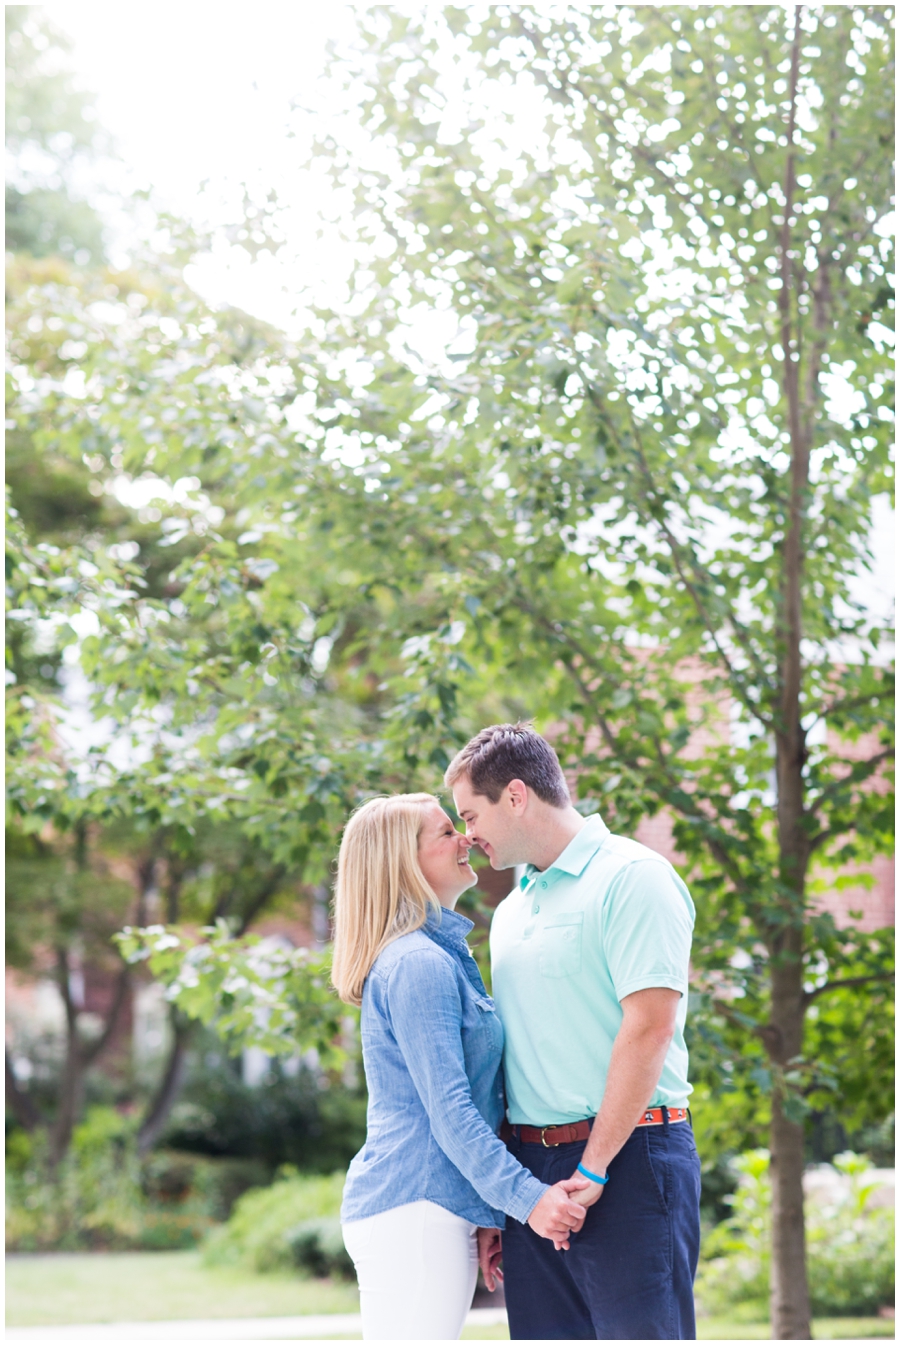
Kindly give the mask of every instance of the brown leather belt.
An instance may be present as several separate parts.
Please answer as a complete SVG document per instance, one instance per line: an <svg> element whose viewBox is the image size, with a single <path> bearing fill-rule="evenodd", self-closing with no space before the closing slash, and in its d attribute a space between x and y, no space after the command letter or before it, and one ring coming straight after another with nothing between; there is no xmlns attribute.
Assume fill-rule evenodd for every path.
<svg viewBox="0 0 900 1345"><path fill-rule="evenodd" d="M502 1123L500 1134L505 1141L514 1136L524 1143L541 1144L545 1147L557 1147L561 1145L588 1140L593 1121L583 1120L575 1123L537 1127L526 1125L512 1125L506 1121ZM688 1108L669 1108L657 1107L645 1109L636 1126L664 1125L665 1121L664 1112L668 1112L669 1124L679 1123L688 1120Z"/></svg>

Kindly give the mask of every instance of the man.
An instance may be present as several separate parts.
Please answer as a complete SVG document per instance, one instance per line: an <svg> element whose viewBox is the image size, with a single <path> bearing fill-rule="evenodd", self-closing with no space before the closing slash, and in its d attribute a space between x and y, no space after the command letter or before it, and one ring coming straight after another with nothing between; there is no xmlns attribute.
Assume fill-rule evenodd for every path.
<svg viewBox="0 0 900 1345"><path fill-rule="evenodd" d="M683 1041L694 908L688 891L668 861L635 841L611 835L599 815L584 819L572 806L556 753L528 724L505 724L484 729L457 755L444 776L470 840L482 847L496 870L526 864L525 876L495 911L491 933L493 992L506 1035L507 1144L519 1161L546 1183L581 1174L590 1183L571 1197L589 1207L584 1224L564 1253L511 1219L502 1246L511 1339L694 1339L693 1280L698 1259L700 1167L687 1110L687 1053ZM482 1266L491 1281L500 1257L499 1232L482 1237Z"/></svg>

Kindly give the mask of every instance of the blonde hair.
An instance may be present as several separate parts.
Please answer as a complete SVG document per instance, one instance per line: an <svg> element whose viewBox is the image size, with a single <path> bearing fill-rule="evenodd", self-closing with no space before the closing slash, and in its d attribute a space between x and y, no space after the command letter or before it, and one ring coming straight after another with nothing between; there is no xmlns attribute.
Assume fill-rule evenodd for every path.
<svg viewBox="0 0 900 1345"><path fill-rule="evenodd" d="M424 821L426 805L438 802L431 794L417 793L370 799L352 814L345 828L339 854L334 906L334 942L332 981L342 1001L360 1006L365 979L382 950L394 939L422 927L431 908L439 909L438 899L425 878L418 863L418 842Z"/></svg>

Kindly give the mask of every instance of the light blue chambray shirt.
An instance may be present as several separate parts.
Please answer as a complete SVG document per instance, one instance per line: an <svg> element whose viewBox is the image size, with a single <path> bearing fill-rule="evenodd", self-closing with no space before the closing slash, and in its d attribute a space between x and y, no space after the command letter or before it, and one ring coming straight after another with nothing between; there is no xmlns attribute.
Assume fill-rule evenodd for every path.
<svg viewBox="0 0 900 1345"><path fill-rule="evenodd" d="M504 1213L524 1223L547 1188L513 1158L497 1135L504 1108L502 1067L503 1029L466 941L473 923L454 911L431 912L425 926L390 943L377 958L363 988L361 1020L362 1051L369 1094L366 1143L350 1164L340 1218L347 1224L418 1200L428 1200L479 1226L504 1227Z"/></svg>
<svg viewBox="0 0 900 1345"><path fill-rule="evenodd" d="M675 1031L650 1105L684 1106L691 1091L684 1034L694 907L687 887L667 859L635 841L611 834L600 816L591 816L554 863L543 873L529 865L521 882L496 909L491 928L492 989L505 1030L504 1061L509 1121L541 1126L566 1123L595 1116L602 1102L613 1045L623 1019L622 999L638 991L659 986L680 992Z"/></svg>

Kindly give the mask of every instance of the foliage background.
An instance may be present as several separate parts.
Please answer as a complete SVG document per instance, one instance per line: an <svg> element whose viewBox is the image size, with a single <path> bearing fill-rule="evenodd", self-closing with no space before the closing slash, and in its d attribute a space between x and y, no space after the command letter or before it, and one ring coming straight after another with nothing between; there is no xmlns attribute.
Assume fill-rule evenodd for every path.
<svg viewBox="0 0 900 1345"><path fill-rule="evenodd" d="M92 1100L138 1108L133 1142L147 1155L159 1146L330 1170L357 1147L362 1103L332 1045L346 1029L311 968L273 986L245 934L273 911L312 918L346 811L370 791L435 785L450 753L481 723L523 715L556 732L583 806L629 834L642 816L668 811L700 906L691 1043L710 1218L724 1215L733 1155L765 1142L773 1091L784 1090L812 1157L828 1158L891 1114L890 934L837 928L812 900L890 846L887 622L857 600L854 575L867 566L872 497L891 490L887 150L891 17L884 8L803 10L795 215L785 212L786 16L760 7L530 11L367 12L358 40L335 54L345 108L313 159L343 203L339 224L356 259L347 301L290 335L245 313L206 302L186 281L184 268L216 242L160 211L144 237L136 217L129 265L111 266L102 210L78 194L76 166L109 153L86 96L43 54L64 44L33 10L7 8L8 116L17 171L9 193L9 560L10 963L24 974L53 977L66 1012L65 1046L13 1091L12 1148L40 1185L69 1160L94 1182L79 1125ZM779 865L773 767L782 647L790 407L783 375L796 353L805 377L804 432L812 468L805 510L803 725L811 886L797 893ZM185 944L157 949L151 970L172 985L168 1056L152 1089L134 1079L122 1040L124 1010L150 948L127 940L123 964L109 942L122 925L186 927ZM248 1094L229 1070L203 1067L209 1052L191 1014L242 1045L298 1047L280 1015L286 1002L319 1054L315 1068ZM801 1052L787 1064L770 1051L771 980L786 929L802 931L803 993L809 997ZM232 235L256 254L284 245L277 196L248 204ZM418 349L414 314L441 311L457 334L440 360ZM75 991L85 973L114 987L100 1018ZM205 965L181 958L202 927L219 928ZM529 140L513 135L517 107L541 106ZM135 1156L131 1190L154 1190ZM179 1199L201 1199L198 1176Z"/></svg>

